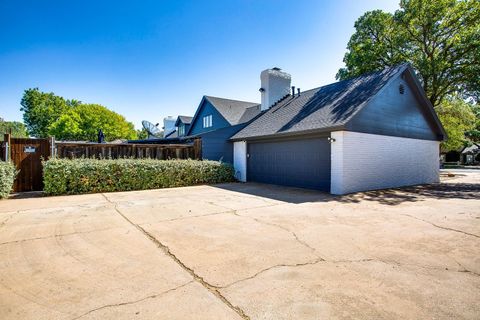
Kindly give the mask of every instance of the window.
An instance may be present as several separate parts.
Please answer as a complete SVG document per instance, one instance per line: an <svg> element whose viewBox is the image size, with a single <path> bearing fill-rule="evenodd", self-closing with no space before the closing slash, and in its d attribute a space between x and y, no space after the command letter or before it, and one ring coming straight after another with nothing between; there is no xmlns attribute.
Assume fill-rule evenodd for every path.
<svg viewBox="0 0 480 320"><path fill-rule="evenodd" d="M209 116L204 116L203 119L203 128L207 128L212 127L213 123L212 125L212 115L207 115Z"/></svg>
<svg viewBox="0 0 480 320"><path fill-rule="evenodd" d="M183 124L181 124L178 129L178 134L179 136L183 136L185 133L185 125Z"/></svg>

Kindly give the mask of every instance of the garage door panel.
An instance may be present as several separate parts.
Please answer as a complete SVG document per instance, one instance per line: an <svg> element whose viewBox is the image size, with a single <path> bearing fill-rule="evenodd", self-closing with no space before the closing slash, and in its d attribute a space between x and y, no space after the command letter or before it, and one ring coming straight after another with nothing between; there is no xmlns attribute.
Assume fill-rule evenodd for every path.
<svg viewBox="0 0 480 320"><path fill-rule="evenodd" d="M330 145L326 137L318 138L295 140L280 141L258 142L248 144L248 158L247 179L250 181L322 190L329 191L330 187Z"/></svg>

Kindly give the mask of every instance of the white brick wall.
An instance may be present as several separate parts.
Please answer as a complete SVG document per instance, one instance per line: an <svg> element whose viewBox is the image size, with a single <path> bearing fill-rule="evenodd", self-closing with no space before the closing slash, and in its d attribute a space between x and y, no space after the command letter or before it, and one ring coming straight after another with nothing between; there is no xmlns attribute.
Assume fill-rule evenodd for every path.
<svg viewBox="0 0 480 320"><path fill-rule="evenodd" d="M343 194L361 191L403 186L439 182L439 141L434 141L404 138L344 131L331 132L331 137L336 140L331 145L331 194Z"/></svg>
<svg viewBox="0 0 480 320"><path fill-rule="evenodd" d="M235 174L236 179L242 182L246 182L247 178L247 141L238 141L234 142L233 149L233 155Z"/></svg>

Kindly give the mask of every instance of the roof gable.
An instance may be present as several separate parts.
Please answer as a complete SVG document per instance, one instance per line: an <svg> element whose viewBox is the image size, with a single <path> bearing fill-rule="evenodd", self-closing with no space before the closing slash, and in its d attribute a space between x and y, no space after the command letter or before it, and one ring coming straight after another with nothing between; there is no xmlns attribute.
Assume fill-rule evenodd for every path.
<svg viewBox="0 0 480 320"><path fill-rule="evenodd" d="M386 135L427 140L442 140L444 135L441 127L437 125L434 117L435 113L427 105L419 94L420 93L407 68L405 71L395 76L372 98L366 106L356 113L354 117L346 124L346 130L375 134Z"/></svg>
<svg viewBox="0 0 480 320"><path fill-rule="evenodd" d="M216 97L206 96L206 98L217 110L231 125L235 125L240 123L245 114L247 110L255 110L255 107L257 107L258 111L255 115L260 112L260 106L258 103L227 99ZM246 121L250 120L251 118L247 120Z"/></svg>
<svg viewBox="0 0 480 320"><path fill-rule="evenodd" d="M187 116L185 116L179 115L174 125L178 127L180 123L181 122L187 125L189 125L192 121L193 117Z"/></svg>
<svg viewBox="0 0 480 320"><path fill-rule="evenodd" d="M258 103L235 100L221 98L209 96L203 96L198 108L197 109L193 118L191 121L191 125L187 134L190 135L194 127L198 117L207 102L213 107L222 119L232 126L249 121L260 113L260 106Z"/></svg>

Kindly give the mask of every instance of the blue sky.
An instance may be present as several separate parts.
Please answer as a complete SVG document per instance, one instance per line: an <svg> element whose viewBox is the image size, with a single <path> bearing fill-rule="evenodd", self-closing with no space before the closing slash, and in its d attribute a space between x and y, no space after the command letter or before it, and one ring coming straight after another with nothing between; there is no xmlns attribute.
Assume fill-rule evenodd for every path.
<svg viewBox="0 0 480 320"><path fill-rule="evenodd" d="M20 103L23 90L33 87L68 98L104 105L122 114L138 128L142 119L159 122L167 115L193 115L203 95L210 95L249 101L259 101L260 71L277 65L292 75L292 84L305 90L335 81L335 73L343 65L342 60L355 20L366 11L377 9L393 12L398 6L399 0L285 1L264 0L222 1L114 1L110 0L32 1L0 0L0 116L8 120L21 120Z"/></svg>

